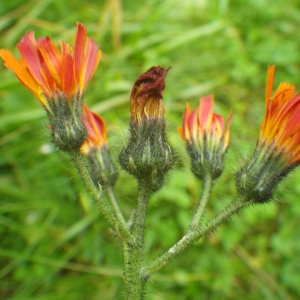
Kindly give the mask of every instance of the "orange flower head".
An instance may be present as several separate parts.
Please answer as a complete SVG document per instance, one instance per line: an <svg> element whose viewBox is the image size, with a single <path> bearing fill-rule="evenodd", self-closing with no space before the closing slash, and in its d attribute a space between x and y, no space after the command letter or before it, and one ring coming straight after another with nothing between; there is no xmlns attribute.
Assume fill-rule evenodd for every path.
<svg viewBox="0 0 300 300"><path fill-rule="evenodd" d="M165 87L165 78L170 68L164 69L159 66L151 68L139 77L136 81L132 90L130 100L130 108L131 118L139 123L144 119L152 118L153 119L163 117L165 111L162 99L163 99L163 91Z"/></svg>
<svg viewBox="0 0 300 300"><path fill-rule="evenodd" d="M223 170L223 166L224 156L229 145L230 131L229 131L232 119L232 113L230 112L225 130L224 120L222 116L213 113L214 103L213 96L207 96L200 99L198 107L192 111L188 103L183 115L183 123L182 127L177 129L180 135L185 142L186 143L187 151L191 159L192 168L191 168L195 176L204 181L206 176L209 176L213 179L217 179L221 174Z"/></svg>
<svg viewBox="0 0 300 300"><path fill-rule="evenodd" d="M95 151L99 150L103 147L107 147L107 129L104 122L102 118L96 114L92 112L86 104L84 104L83 107L83 121L87 129L88 134L88 138L87 139L81 147L81 151L84 155L88 155L91 151Z"/></svg>
<svg viewBox="0 0 300 300"><path fill-rule="evenodd" d="M280 83L273 97L272 94L275 71L275 66L268 66L266 85L266 112L260 128L260 136L253 153L236 174L236 185L240 195L247 201L251 200L260 203L270 201L274 190L279 182L289 174L300 162L300 93L295 96L295 86L287 83Z"/></svg>
<svg viewBox="0 0 300 300"><path fill-rule="evenodd" d="M22 84L29 90L30 90L43 106L50 112L49 102L57 97L64 98L69 101L78 97L82 97L88 82L94 74L100 60L101 53L93 40L86 35L86 27L77 22L77 30L75 39L74 48L70 47L66 42L60 41L60 51L55 43L48 37L42 37L35 41L34 32L30 32L23 37L17 46L22 58L20 59L15 58L9 50L3 49L0 50L0 56L4 61L4 65L13 71Z"/></svg>
<svg viewBox="0 0 300 300"><path fill-rule="evenodd" d="M280 83L280 84L272 98L272 93L275 70L275 66L269 66L267 74L266 91L266 113L260 128L260 136L259 143L267 148L271 147L278 155L280 154L284 159L287 166L300 163L300 92L295 96L295 86L287 83Z"/></svg>
<svg viewBox="0 0 300 300"><path fill-rule="evenodd" d="M226 130L223 117L219 115L213 113L214 104L214 100L212 95L201 98L198 107L194 110L192 112L190 106L187 102L186 106L186 110L184 111L182 128L177 129L180 135L184 141L188 143L192 143L199 148L204 148L204 143L207 143L206 147L210 145L210 148L219 147L220 144L222 144L222 151L225 152L229 145L230 135L230 131L229 131L232 119L232 114L231 111L227 122L227 126Z"/></svg>

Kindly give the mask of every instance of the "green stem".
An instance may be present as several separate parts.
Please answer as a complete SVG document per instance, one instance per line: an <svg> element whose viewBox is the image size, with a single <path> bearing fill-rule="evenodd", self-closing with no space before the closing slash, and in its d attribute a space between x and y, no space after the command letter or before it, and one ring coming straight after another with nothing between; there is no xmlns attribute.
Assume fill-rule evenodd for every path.
<svg viewBox="0 0 300 300"><path fill-rule="evenodd" d="M139 300L144 299L144 293L147 277L141 275L141 269L143 254L143 249L145 220L147 205L149 199L152 192L151 186L147 180L139 181L137 205L133 218L133 223L131 229L132 234L135 238L136 243L132 244L124 241L124 261L125 269L124 278L126 286L127 300Z"/></svg>
<svg viewBox="0 0 300 300"><path fill-rule="evenodd" d="M118 220L122 223L124 227L126 226L126 222L124 218L123 214L120 208L117 200L115 196L114 190L112 186L108 185L106 189L105 190L112 206L115 214Z"/></svg>
<svg viewBox="0 0 300 300"><path fill-rule="evenodd" d="M194 215L190 226L190 230L194 230L199 227L200 223L206 208L211 192L213 186L213 182L211 177L210 175L206 175L203 181L203 187L202 192L197 209Z"/></svg>
<svg viewBox="0 0 300 300"><path fill-rule="evenodd" d="M198 229L191 230L184 236L173 246L166 252L142 268L141 273L145 276L149 276L153 273L161 268L167 264L180 253L188 247L197 241L206 234L212 231L222 224L226 220L232 215L237 212L241 209L253 203L253 200L247 202L243 202L243 199L238 198L223 210L214 218Z"/></svg>
<svg viewBox="0 0 300 300"><path fill-rule="evenodd" d="M135 214L135 210L134 210L131 215L128 221L127 220L127 224L128 228L131 228L133 223L133 219Z"/></svg>
<svg viewBox="0 0 300 300"><path fill-rule="evenodd" d="M99 184L99 191L95 186L90 176L83 158L82 154L79 152L72 152L69 153L74 164L87 190L92 198L96 203L99 209L103 215L110 225L118 231L123 238L127 240L132 242L134 239L130 232L126 229L125 225L118 221L111 211L109 209L105 203L102 198L102 188Z"/></svg>

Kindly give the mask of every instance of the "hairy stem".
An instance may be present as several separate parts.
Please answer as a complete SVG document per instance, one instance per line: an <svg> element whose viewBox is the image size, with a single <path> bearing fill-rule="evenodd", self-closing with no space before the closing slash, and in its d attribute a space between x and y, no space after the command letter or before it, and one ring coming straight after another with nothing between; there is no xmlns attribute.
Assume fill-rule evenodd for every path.
<svg viewBox="0 0 300 300"><path fill-rule="evenodd" d="M209 174L204 178L203 183L203 187L202 192L197 209L194 215L190 226L190 230L194 230L199 227L200 223L205 211L211 192L213 186L213 182L211 177Z"/></svg>
<svg viewBox="0 0 300 300"><path fill-rule="evenodd" d="M167 251L151 262L144 267L143 267L141 271L144 276L149 276L153 273L161 268L167 264L179 254L206 234L213 231L235 213L254 202L252 200L247 202L243 202L242 199L237 198L237 199L219 213L216 217L209 221L198 229L189 230L189 232L185 235L173 246Z"/></svg>
<svg viewBox="0 0 300 300"><path fill-rule="evenodd" d="M137 205L133 217L133 222L131 228L131 232L135 239L135 243L133 244L125 241L123 249L124 251L124 261L125 269L124 278L126 286L127 300L139 300L144 299L144 293L147 277L141 275L141 269L143 254L144 230L145 219L147 206L148 201L152 191L151 186L147 181L148 180L144 180L139 182L138 190L138 194Z"/></svg>
<svg viewBox="0 0 300 300"><path fill-rule="evenodd" d="M117 200L115 196L114 190L112 186L107 186L106 190L105 191L109 199L112 206L117 219L124 225L122 226L126 226L126 222Z"/></svg>
<svg viewBox="0 0 300 300"><path fill-rule="evenodd" d="M90 176L83 158L82 154L79 152L72 152L69 153L74 164L86 188L90 195L97 205L100 211L109 224L120 233L120 234L124 239L132 242L134 239L133 237L127 229L124 224L117 220L113 213L111 212L102 198L102 188L99 184L99 191L95 186Z"/></svg>

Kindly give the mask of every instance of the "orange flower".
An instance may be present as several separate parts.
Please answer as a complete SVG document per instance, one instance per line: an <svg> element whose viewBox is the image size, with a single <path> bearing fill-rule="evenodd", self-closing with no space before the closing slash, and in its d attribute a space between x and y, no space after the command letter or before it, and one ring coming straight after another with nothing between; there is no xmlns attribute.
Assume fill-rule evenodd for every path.
<svg viewBox="0 0 300 300"><path fill-rule="evenodd" d="M232 119L232 113L230 112L227 123L227 129L225 129L224 120L222 116L213 113L214 104L213 95L207 96L200 99L200 103L196 109L192 111L188 102L186 105L186 109L183 116L183 123L182 128L177 129L180 135L185 142L191 143L197 146L201 149L205 148L204 147L204 143L206 142L209 148L219 147L221 143L223 144L222 148L222 152L225 152L229 144L230 136L230 131L229 131Z"/></svg>
<svg viewBox="0 0 300 300"><path fill-rule="evenodd" d="M282 154L286 160L288 165L296 164L300 164L300 92L295 96L295 86L285 83L280 83L280 84L272 98L272 92L274 80L275 66L269 66L267 74L266 91L266 113L260 128L260 144L266 147L270 146L278 152L277 154Z"/></svg>
<svg viewBox="0 0 300 300"><path fill-rule="evenodd" d="M200 179L205 181L208 176L215 180L220 176L223 170L224 156L229 145L230 131L229 131L232 119L232 113L230 112L227 123L227 129L225 129L224 120L222 116L213 113L214 103L213 97L212 95L201 98L197 108L192 111L188 103L184 112L182 128L177 129L182 138L185 142L187 151L191 159L191 168L195 176Z"/></svg>
<svg viewBox="0 0 300 300"><path fill-rule="evenodd" d="M34 94L34 95L47 110L51 111L48 101L56 99L57 96L71 100L78 97L82 97L88 82L94 74L100 60L101 53L94 41L86 36L86 27L77 22L77 30L73 49L65 42L61 41L61 50L58 49L55 43L51 41L49 37L44 37L40 38L36 41L34 37L34 32L30 32L23 37L17 46L22 58L20 59L15 58L9 50L3 49L0 50L0 56L4 61L4 65L8 68L12 70L24 86Z"/></svg>
<svg viewBox="0 0 300 300"><path fill-rule="evenodd" d="M275 66L268 66L266 86L266 113L261 125L260 132L260 136L253 153L241 168L236 173L236 185L240 195L246 201L250 200L261 203L269 201L277 184L291 172L300 162L300 93L295 96L295 86L285 83L281 83L272 98L272 92L274 80Z"/></svg>
<svg viewBox="0 0 300 300"><path fill-rule="evenodd" d="M88 155L90 151L94 150L98 150L102 148L103 146L107 146L107 130L104 122L102 118L96 114L91 111L87 105L83 105L83 110L84 112L83 117L83 121L87 129L88 134L88 138L87 139L81 147L81 149L80 149L83 154Z"/></svg>

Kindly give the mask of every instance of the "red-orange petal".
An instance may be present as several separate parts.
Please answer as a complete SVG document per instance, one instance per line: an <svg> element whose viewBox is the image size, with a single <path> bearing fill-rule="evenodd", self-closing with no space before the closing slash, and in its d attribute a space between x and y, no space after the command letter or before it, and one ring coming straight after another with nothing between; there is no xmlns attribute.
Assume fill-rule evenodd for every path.
<svg viewBox="0 0 300 300"><path fill-rule="evenodd" d="M231 109L227 120L227 127L225 132L224 141L224 150L228 147L230 139L230 129L232 121L233 115L232 116L232 111Z"/></svg>
<svg viewBox="0 0 300 300"><path fill-rule="evenodd" d="M273 66L269 66L267 72L266 92L266 109L267 109L269 101L270 101L272 94L274 79L275 69L275 65L271 65Z"/></svg>
<svg viewBox="0 0 300 300"><path fill-rule="evenodd" d="M35 80L31 74L21 61L15 58L10 51L5 49L1 49L0 52L0 56L4 61L4 66L12 70L20 81L28 90L32 92L39 101L44 105L46 105L44 97L41 93L41 90L39 85Z"/></svg>
<svg viewBox="0 0 300 300"><path fill-rule="evenodd" d="M71 54L72 55L73 50L71 46L67 43L64 41L60 41L61 48L61 52L62 56Z"/></svg>
<svg viewBox="0 0 300 300"><path fill-rule="evenodd" d="M29 32L29 33L25 35L17 45L17 47L23 59L33 78L42 86L44 90L48 91L46 83L44 77L42 73L42 67L40 61L39 54L37 50L33 32Z"/></svg>
<svg viewBox="0 0 300 300"><path fill-rule="evenodd" d="M191 111L187 119L187 126L188 134L190 139L193 138L195 139L197 135L198 131L198 112L195 108L195 110Z"/></svg>
<svg viewBox="0 0 300 300"><path fill-rule="evenodd" d="M101 57L101 53L98 49L97 45L92 39L88 38L87 40L84 59L83 59L81 72L82 72L81 78L80 81L80 87L82 91L86 88L87 84L92 77L97 68L98 65Z"/></svg>
<svg viewBox="0 0 300 300"><path fill-rule="evenodd" d="M75 40L74 53L74 64L75 76L77 83L80 83L82 69L85 52L86 40L86 28L83 24L77 23L77 28Z"/></svg>
<svg viewBox="0 0 300 300"><path fill-rule="evenodd" d="M199 126L204 130L209 130L211 123L213 119L213 112L214 104L214 100L212 95L211 95L209 96L208 96L200 98L199 112Z"/></svg>
<svg viewBox="0 0 300 300"><path fill-rule="evenodd" d="M73 95L75 95L76 91L76 88L74 80L75 80L74 76L73 67L73 57L69 54L67 54L62 57L61 66L60 77L61 75L61 88L64 92L66 95L68 99Z"/></svg>
<svg viewBox="0 0 300 300"><path fill-rule="evenodd" d="M59 50L54 42L53 42L48 38L41 38L37 40L37 46L48 69L52 77L58 86L60 86L61 80L60 74L61 72L61 68L62 56Z"/></svg>
<svg viewBox="0 0 300 300"><path fill-rule="evenodd" d="M190 140L190 134L189 130L188 121L191 111L190 105L187 102L186 104L186 108L183 115L183 125L182 129L183 135L183 140Z"/></svg>
<svg viewBox="0 0 300 300"><path fill-rule="evenodd" d="M95 145L100 146L107 143L107 130L104 122L102 118L96 114L92 112L86 104L84 105L83 106L83 110L86 116L87 121L89 125L88 132L88 140L90 137L93 141Z"/></svg>
<svg viewBox="0 0 300 300"><path fill-rule="evenodd" d="M221 138L223 136L225 127L224 124L224 120L222 116L215 114L213 114L213 118L211 126L211 131L212 131L216 134Z"/></svg>

